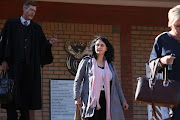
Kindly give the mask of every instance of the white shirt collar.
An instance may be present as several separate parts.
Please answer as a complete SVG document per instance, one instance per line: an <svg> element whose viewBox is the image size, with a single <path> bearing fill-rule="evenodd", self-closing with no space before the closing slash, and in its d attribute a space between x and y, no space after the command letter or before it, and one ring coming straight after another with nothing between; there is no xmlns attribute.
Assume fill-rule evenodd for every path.
<svg viewBox="0 0 180 120"><path fill-rule="evenodd" d="M21 15L20 20L23 25L24 25L25 20L26 21ZM30 24L30 20L28 20L27 23L28 26Z"/></svg>

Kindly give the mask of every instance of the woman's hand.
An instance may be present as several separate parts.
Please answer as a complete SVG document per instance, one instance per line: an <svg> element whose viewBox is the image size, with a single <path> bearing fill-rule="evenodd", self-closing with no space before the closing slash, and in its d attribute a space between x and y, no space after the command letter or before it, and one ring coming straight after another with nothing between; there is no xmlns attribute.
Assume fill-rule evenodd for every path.
<svg viewBox="0 0 180 120"><path fill-rule="evenodd" d="M123 104L123 106L124 110L128 110L129 106L125 101Z"/></svg>
<svg viewBox="0 0 180 120"><path fill-rule="evenodd" d="M160 59L161 64L164 65L169 65L173 64L173 62L176 57L169 55L167 55L161 58Z"/></svg>
<svg viewBox="0 0 180 120"><path fill-rule="evenodd" d="M5 61L3 61L2 64L2 70L5 71L8 69L8 63Z"/></svg>
<svg viewBox="0 0 180 120"><path fill-rule="evenodd" d="M76 107L81 107L82 105L82 101L80 99L76 99L75 102Z"/></svg>

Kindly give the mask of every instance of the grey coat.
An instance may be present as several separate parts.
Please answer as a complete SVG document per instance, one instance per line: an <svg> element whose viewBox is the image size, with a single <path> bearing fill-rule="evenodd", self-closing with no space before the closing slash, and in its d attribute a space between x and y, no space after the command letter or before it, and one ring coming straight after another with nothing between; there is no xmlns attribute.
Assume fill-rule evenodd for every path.
<svg viewBox="0 0 180 120"><path fill-rule="evenodd" d="M82 116L83 118L92 117L94 113L94 108L89 107L91 102L91 96L88 94L91 93L92 77L92 59L89 57L84 57L79 64L78 68L74 82L74 98L75 100L79 98L81 99L83 104L82 109ZM110 96L111 95L110 101L112 102L110 104L111 108L111 114L112 120L125 120L122 107L122 103L126 101L124 97L117 74L113 63L111 63L110 62L109 67L112 73L112 79L111 92ZM82 86L82 90L80 90L81 88L81 83L83 82Z"/></svg>

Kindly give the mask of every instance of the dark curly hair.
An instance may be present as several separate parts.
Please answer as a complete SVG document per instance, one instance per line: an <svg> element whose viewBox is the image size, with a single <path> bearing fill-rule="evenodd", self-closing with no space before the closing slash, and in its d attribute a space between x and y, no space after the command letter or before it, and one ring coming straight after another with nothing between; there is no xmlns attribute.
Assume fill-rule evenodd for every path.
<svg viewBox="0 0 180 120"><path fill-rule="evenodd" d="M97 55L95 49L95 43L99 40L103 41L108 49L107 50L104 55L108 63L112 62L113 60L114 62L114 49L112 45L108 40L107 38L101 36L97 36L92 42L91 44L92 54L92 58L93 56L96 60L97 59Z"/></svg>

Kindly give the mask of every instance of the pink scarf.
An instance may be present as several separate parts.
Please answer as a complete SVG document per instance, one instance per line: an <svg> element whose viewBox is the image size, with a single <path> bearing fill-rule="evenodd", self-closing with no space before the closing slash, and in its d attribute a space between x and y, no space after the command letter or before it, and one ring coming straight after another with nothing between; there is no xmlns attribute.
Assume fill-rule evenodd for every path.
<svg viewBox="0 0 180 120"><path fill-rule="evenodd" d="M92 96L92 101L90 106L93 108L97 107L97 110L101 109L101 107L99 103L100 94L101 90L102 80L102 73L100 69L98 68L97 63L95 58L92 58L92 66L93 76L92 89L91 98ZM107 60L105 60L104 78L104 87L105 91L106 103L106 120L111 120L110 105L110 82L111 76L110 72L111 72L108 65Z"/></svg>

